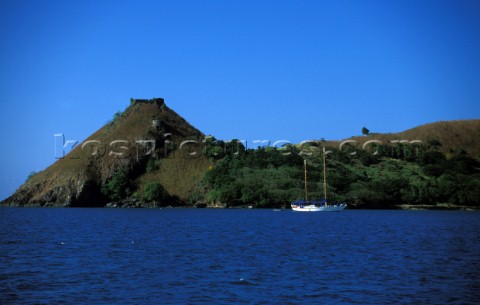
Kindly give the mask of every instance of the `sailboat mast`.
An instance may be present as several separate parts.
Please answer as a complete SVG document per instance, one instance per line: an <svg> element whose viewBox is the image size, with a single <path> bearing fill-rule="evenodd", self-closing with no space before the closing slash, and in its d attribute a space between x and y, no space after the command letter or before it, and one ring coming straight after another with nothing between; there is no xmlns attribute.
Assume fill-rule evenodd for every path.
<svg viewBox="0 0 480 305"><path fill-rule="evenodd" d="M304 174L305 178L304 179L305 183L304 181L305 191L305 201L308 201L307 188L307 163L305 158L304 160Z"/></svg>
<svg viewBox="0 0 480 305"><path fill-rule="evenodd" d="M325 147L323 147L323 167L324 171L323 175L324 181L324 197L325 201L327 200L326 181L326 154Z"/></svg>

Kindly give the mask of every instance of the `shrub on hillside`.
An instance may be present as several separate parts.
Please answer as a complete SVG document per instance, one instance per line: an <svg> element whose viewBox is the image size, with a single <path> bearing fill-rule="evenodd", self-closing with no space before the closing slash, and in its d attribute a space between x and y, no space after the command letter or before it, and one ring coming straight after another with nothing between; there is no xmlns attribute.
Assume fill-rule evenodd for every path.
<svg viewBox="0 0 480 305"><path fill-rule="evenodd" d="M132 188L132 184L128 176L126 168L122 167L110 178L107 181L101 188L101 192L111 200L116 201L123 199L130 195Z"/></svg>
<svg viewBox="0 0 480 305"><path fill-rule="evenodd" d="M143 199L148 202L156 201L165 203L169 198L170 197L168 193L160 183L156 182L150 182L145 185L144 190Z"/></svg>

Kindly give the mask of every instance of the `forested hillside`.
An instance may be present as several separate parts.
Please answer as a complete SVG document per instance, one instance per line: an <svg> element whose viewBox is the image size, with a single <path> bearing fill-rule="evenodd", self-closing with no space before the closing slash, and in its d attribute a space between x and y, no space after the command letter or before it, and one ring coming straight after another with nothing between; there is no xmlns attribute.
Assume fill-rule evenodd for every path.
<svg viewBox="0 0 480 305"><path fill-rule="evenodd" d="M421 205L425 208L468 208L480 205L480 165L478 161L467 154L462 150L446 155L437 149L442 144L436 141L434 146L421 143L415 145L396 142L391 144L370 145L369 149L360 149L348 144L343 146L341 150L336 147L328 147L327 156L327 182L329 191L326 195L332 199L348 203L350 208L378 208L387 209ZM296 146L292 145L279 149L269 147L243 151L236 154L226 154L219 158L214 168L207 173L203 181L204 201L211 203L223 203L229 206L253 205L257 207L288 207L289 202L303 197L304 178L303 159L307 159L308 185L309 199L322 198L323 168L321 161L322 155L321 150L322 142Z"/></svg>
<svg viewBox="0 0 480 305"><path fill-rule="evenodd" d="M326 148L328 196L330 200L345 201L350 208L441 208L470 209L480 206L480 147L478 137L480 130L480 120L441 122L424 125L399 133L388 134L372 133L366 128L361 129L364 136L353 137L344 141L317 141L280 147L267 146L248 150L239 140L223 141L204 134L167 106L163 99L155 98L150 100L131 99L129 106L65 156L43 171L31 175L19 189L1 204L11 206L134 207L197 206L226 207L289 208L290 202L304 197L304 160L307 161L308 199L319 199L323 197L323 179L322 148Z"/></svg>

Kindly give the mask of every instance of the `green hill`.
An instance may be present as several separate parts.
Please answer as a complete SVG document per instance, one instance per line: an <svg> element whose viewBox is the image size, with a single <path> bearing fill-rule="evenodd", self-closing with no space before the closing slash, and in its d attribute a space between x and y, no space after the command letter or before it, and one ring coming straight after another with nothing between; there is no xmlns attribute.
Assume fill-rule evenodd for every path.
<svg viewBox="0 0 480 305"><path fill-rule="evenodd" d="M303 197L303 160L307 158L309 182L307 189L310 200L323 197L321 161L321 147L325 146L331 152L328 156L328 197L340 201L346 201L350 208L431 208L474 209L480 205L480 143L478 139L480 120L453 121L428 124L397 133L382 134L374 133L341 141L314 141L301 145L290 145L280 148L266 147L248 151L239 141L222 141L205 135L168 107L162 99L142 100L132 99L130 105L68 154L43 171L34 175L11 196L3 201L1 205L18 206L82 206L145 207L206 205L219 207L254 206L259 208L288 207L290 202Z"/></svg>

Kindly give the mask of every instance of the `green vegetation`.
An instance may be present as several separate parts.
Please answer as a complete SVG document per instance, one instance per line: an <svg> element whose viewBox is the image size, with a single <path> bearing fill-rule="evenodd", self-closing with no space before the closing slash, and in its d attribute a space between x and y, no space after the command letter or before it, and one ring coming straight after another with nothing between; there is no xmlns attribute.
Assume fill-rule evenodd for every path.
<svg viewBox="0 0 480 305"><path fill-rule="evenodd" d="M118 123L119 119L124 116L125 112L123 111L118 111L113 115L112 119L107 122L108 125L115 124L113 123Z"/></svg>
<svg viewBox="0 0 480 305"><path fill-rule="evenodd" d="M178 197L171 197L157 178L159 172L158 159L150 157L142 167L128 171L123 166L102 186L102 193L111 200L118 201L130 197L138 182L137 178L147 173L150 178L142 182L136 196L145 202L155 202L157 206L193 204L205 202L211 205L232 207L252 205L258 208L275 208L288 207L290 202L304 197L304 177L303 162L307 159L308 185L308 198L319 200L323 198L323 169L321 148L326 142L310 143L299 146L289 145L281 148L267 147L246 150L239 141L220 141L208 136L202 150L213 164L186 200L180 201ZM364 150L352 145L344 145L341 150L328 146L327 167L328 199L347 202L351 208L379 208L386 209L397 208L400 204L423 205L451 204L465 206L478 206L480 202L480 163L460 150L457 154L447 156L436 149L442 145L436 140L432 140L427 143L405 143L397 142L386 145L375 143ZM172 169L178 171L177 166L183 167L180 162Z"/></svg>
<svg viewBox="0 0 480 305"><path fill-rule="evenodd" d="M103 195L104 195L111 200L116 201L124 199L132 194L133 185L133 181L131 181L128 175L127 169L125 167L121 167L120 169L116 171L114 175L109 179L106 182L102 187L101 191Z"/></svg>
<svg viewBox="0 0 480 305"><path fill-rule="evenodd" d="M124 112L117 112L109 123L88 137L96 145L78 146L67 156L32 177L10 197L2 203L12 205L44 205L46 201L55 206L76 205L99 206L114 202L114 206L173 206L202 204L224 206L288 207L291 201L303 198L303 159L308 160L308 199L321 199L323 195L322 181L321 146L329 147L332 153L328 154L328 199L347 201L350 207L365 208L396 208L398 204L451 204L480 207L480 179L479 175L480 145L478 138L480 120L453 121L428 124L398 133L372 133L366 127L362 130L363 136L353 137L342 143L341 149L335 149L340 142L323 140L278 148L268 147L248 151L239 140L223 141L203 134L159 100L133 100ZM125 148L109 143L124 139ZM144 146L138 140L148 140ZM122 152L121 156L110 152Z"/></svg>
<svg viewBox="0 0 480 305"><path fill-rule="evenodd" d="M440 145L417 145L396 143L392 145L377 145L368 151L345 146L343 150L328 148L331 152L328 156L328 198L340 201L346 201L351 207L364 208L395 208L401 204L421 204L432 205L444 203L466 206L475 206L480 204L480 162L462 153L449 158L434 149ZM293 200L303 198L303 158L308 159L308 191L309 199L319 199L323 198L322 183L323 178L320 147L310 147L308 155L295 146L290 146L280 149L269 147L243 151L237 155L223 151L223 156L206 175L204 180L205 190L203 200L212 203L221 203L231 206L253 205L257 207L286 207Z"/></svg>
<svg viewBox="0 0 480 305"><path fill-rule="evenodd" d="M39 172L35 171L31 171L33 172L29 172L31 173L27 176L26 181L26 182L28 181Z"/></svg>
<svg viewBox="0 0 480 305"><path fill-rule="evenodd" d="M145 162L143 167L140 164L129 169L125 166L121 166L103 185L101 189L102 194L109 200L112 202L118 202L135 200L144 202L145 203L155 203L155 206L175 206L182 205L182 202L175 196L171 196L160 182L156 181L150 181L144 184L143 187L139 187L137 178L147 172L152 172L158 169L158 167L154 158L149 158L147 162Z"/></svg>
<svg viewBox="0 0 480 305"><path fill-rule="evenodd" d="M168 193L160 183L156 182L149 182L144 186L144 190L143 199L147 202L153 202L151 201L160 202L164 202L168 201L169 197L170 197Z"/></svg>
<svg viewBox="0 0 480 305"><path fill-rule="evenodd" d="M147 173L151 173L159 169L159 166L157 164L155 159L153 158L149 158L146 165L146 171Z"/></svg>

